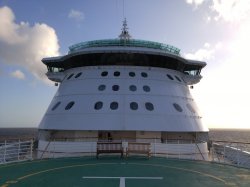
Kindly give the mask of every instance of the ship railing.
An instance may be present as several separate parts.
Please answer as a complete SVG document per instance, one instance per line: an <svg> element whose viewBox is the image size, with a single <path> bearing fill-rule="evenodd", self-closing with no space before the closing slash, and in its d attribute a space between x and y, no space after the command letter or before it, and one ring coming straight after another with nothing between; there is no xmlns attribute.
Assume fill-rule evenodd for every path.
<svg viewBox="0 0 250 187"><path fill-rule="evenodd" d="M82 138L72 139L68 138L64 139L63 138L48 140L40 140L38 148L38 158L48 158L80 156L85 156L87 155L92 156L96 155L97 146L97 142L110 142L111 144L117 142L122 142L124 153L127 149L129 142L140 143L150 143L151 150L150 154L153 156L159 157L176 158L183 159L204 160L208 160L207 142L188 140L178 140L174 139L168 140L163 140L159 138L141 138L137 139L133 138L113 139L98 139L98 137L88 137L86 138Z"/></svg>
<svg viewBox="0 0 250 187"><path fill-rule="evenodd" d="M211 159L212 161L221 163L226 164L234 165L242 167L250 168L250 143L246 142L238 142L218 141L212 141L210 146L210 153Z"/></svg>
<svg viewBox="0 0 250 187"><path fill-rule="evenodd" d="M22 161L31 160L33 159L33 140L24 140L12 141L14 140L9 141L5 140L5 141L0 142L0 164L10 163L14 162L18 162Z"/></svg>

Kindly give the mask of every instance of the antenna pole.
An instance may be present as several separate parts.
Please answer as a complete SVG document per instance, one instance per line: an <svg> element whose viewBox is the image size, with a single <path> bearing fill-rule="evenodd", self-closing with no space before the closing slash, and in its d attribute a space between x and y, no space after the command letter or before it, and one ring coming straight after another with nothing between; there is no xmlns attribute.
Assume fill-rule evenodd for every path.
<svg viewBox="0 0 250 187"><path fill-rule="evenodd" d="M123 19L125 19L124 14L125 10L124 12L125 7L124 4L124 0L123 1Z"/></svg>

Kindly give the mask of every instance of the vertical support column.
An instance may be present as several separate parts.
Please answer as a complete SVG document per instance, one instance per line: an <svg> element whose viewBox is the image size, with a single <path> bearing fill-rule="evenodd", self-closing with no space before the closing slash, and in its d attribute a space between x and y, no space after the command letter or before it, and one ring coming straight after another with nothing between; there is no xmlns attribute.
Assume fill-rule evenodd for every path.
<svg viewBox="0 0 250 187"><path fill-rule="evenodd" d="M241 151L238 143L236 144L237 158L237 166L239 166L240 161L240 157L239 152Z"/></svg>
<svg viewBox="0 0 250 187"><path fill-rule="evenodd" d="M33 147L34 143L33 139L31 139L30 146L30 159L33 160Z"/></svg>
<svg viewBox="0 0 250 187"><path fill-rule="evenodd" d="M7 143L5 139L4 149L3 162L4 164L6 161L6 151Z"/></svg>
<svg viewBox="0 0 250 187"><path fill-rule="evenodd" d="M19 138L18 143L18 152L17 150L18 162L20 158L19 156L20 154L20 148L21 146L20 145L21 143Z"/></svg>

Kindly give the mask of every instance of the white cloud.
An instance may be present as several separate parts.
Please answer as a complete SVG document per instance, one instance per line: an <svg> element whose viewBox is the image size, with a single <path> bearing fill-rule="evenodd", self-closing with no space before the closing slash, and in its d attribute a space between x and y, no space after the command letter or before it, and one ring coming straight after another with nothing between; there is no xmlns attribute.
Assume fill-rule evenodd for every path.
<svg viewBox="0 0 250 187"><path fill-rule="evenodd" d="M186 3L196 5L194 6L198 6L202 4L205 0L186 0Z"/></svg>
<svg viewBox="0 0 250 187"><path fill-rule="evenodd" d="M84 19L84 13L80 11L72 9L72 11L71 9L68 15L68 18L75 19L73 20L79 21L83 21Z"/></svg>
<svg viewBox="0 0 250 187"><path fill-rule="evenodd" d="M0 45L0 62L7 64L11 64L18 65L23 67L33 74L36 78L45 82L50 82L45 75L46 71L46 67L41 61L42 58L51 56L55 56L59 55L59 48L57 36L54 29L43 23L37 23L33 26L30 26L29 23L22 22L19 24L15 22L15 16L11 9L7 6L0 8Z"/></svg>
<svg viewBox="0 0 250 187"><path fill-rule="evenodd" d="M240 21L245 19L249 17L250 15L250 1L248 0L213 0L213 4L211 7L212 10L216 12L217 12L218 15L215 18L215 20L218 20L220 18L224 19L226 21L232 22L236 21Z"/></svg>
<svg viewBox="0 0 250 187"><path fill-rule="evenodd" d="M25 79L25 76L23 72L19 70L17 70L9 74L12 76L12 77L23 80Z"/></svg>
<svg viewBox="0 0 250 187"><path fill-rule="evenodd" d="M212 59L216 49L216 47L210 48L210 44L209 43L205 43L203 47L192 53L187 53L183 55L188 59L203 61L206 61L211 59L211 57ZM215 44L218 45L220 44Z"/></svg>

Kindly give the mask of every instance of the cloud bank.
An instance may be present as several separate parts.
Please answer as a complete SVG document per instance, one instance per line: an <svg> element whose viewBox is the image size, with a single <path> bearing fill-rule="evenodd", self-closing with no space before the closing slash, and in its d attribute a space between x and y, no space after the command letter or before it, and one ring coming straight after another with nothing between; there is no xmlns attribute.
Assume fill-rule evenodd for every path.
<svg viewBox="0 0 250 187"><path fill-rule="evenodd" d="M19 70L17 70L9 74L11 75L11 76L18 79L23 80L25 79L25 76L23 72Z"/></svg>
<svg viewBox="0 0 250 187"><path fill-rule="evenodd" d="M83 12L76 10L73 9L69 12L68 17L69 18L74 19L74 20L79 22L84 20L84 16Z"/></svg>
<svg viewBox="0 0 250 187"><path fill-rule="evenodd" d="M57 36L55 30L47 25L43 23L37 23L33 26L26 22L15 23L15 16L12 10L9 7L5 6L0 8L0 57L0 63L11 65L17 65L24 68L30 72L36 78L45 82L49 82L45 75L46 71L46 67L41 61L42 58L50 56L55 56L59 55L59 48ZM20 73L16 72L14 75L18 74L21 75Z"/></svg>
<svg viewBox="0 0 250 187"><path fill-rule="evenodd" d="M249 73L250 65L249 61L250 25L250 0L214 0L210 2L210 7L208 10L216 21L223 25L231 25L233 37L227 40L221 41L217 44L205 45L195 51L196 52L185 54L186 57L199 60L203 60L208 62L208 67L204 68L202 74L204 77L201 84L197 84L198 89L191 90L195 97L203 108L201 108L204 114L204 121L211 127L217 127L223 125L227 128L230 127L245 128L249 128L249 111L250 101L249 97L250 93L249 80ZM226 34L227 30L224 31Z"/></svg>

